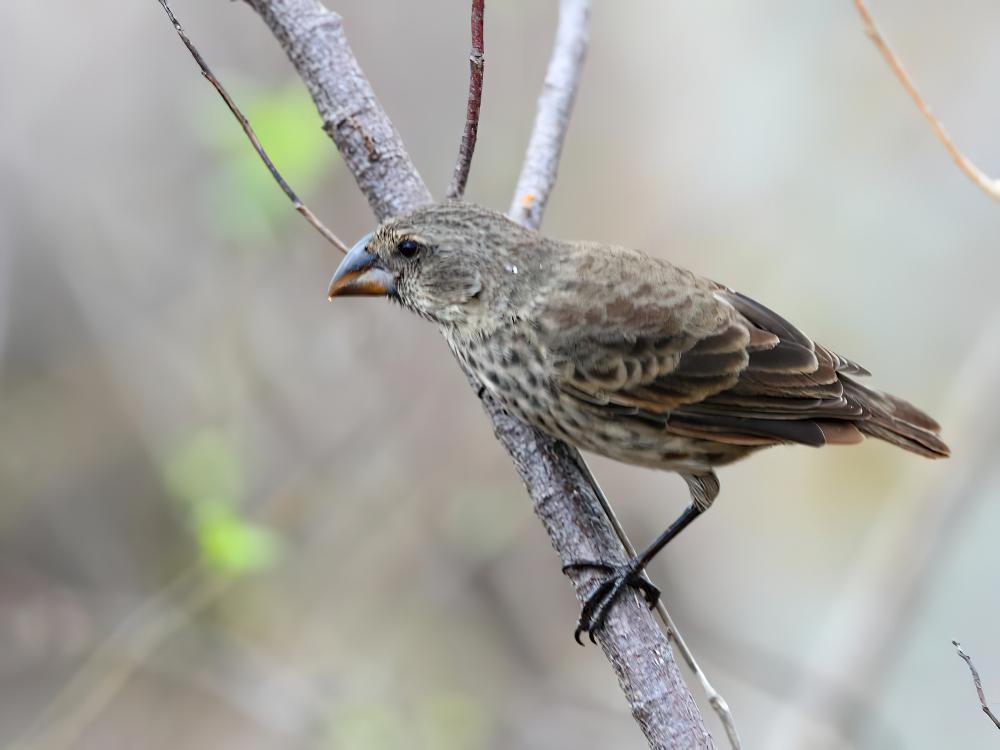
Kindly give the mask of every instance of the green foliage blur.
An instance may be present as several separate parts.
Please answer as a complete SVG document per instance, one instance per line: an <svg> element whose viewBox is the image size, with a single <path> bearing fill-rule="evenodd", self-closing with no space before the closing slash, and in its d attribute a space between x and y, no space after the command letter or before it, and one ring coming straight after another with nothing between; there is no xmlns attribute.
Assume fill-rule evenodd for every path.
<svg viewBox="0 0 1000 750"><path fill-rule="evenodd" d="M165 464L164 481L171 494L183 509L199 547L204 565L218 573L239 574L265 569L276 561L280 548L278 537L265 526L251 522L242 516L240 510L245 491L242 467L237 452L228 437L220 430L207 429L197 432L178 446Z"/></svg>
<svg viewBox="0 0 1000 750"><path fill-rule="evenodd" d="M209 198L215 208L216 226L221 235L236 241L242 247L280 247L280 242L261 242L264 237L276 237L288 223L301 220L255 152L235 119L219 116L225 109L217 99L203 104L201 134L207 146L222 160L221 167L212 177ZM251 123L264 148L279 171L303 200L309 203L308 197L322 180L340 165L322 128L320 119L307 91L297 81L271 88L263 88L237 75L226 74L225 84Z"/></svg>

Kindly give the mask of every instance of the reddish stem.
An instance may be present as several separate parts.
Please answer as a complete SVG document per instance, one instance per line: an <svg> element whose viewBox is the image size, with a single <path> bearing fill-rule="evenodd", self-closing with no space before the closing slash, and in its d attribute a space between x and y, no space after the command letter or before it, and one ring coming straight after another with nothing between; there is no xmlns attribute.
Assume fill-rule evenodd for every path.
<svg viewBox="0 0 1000 750"><path fill-rule="evenodd" d="M485 61L484 52L484 8L485 0L472 0L471 19L471 29L472 45L469 59L470 65L469 91L465 126L451 183L447 192L447 197L454 200L461 199L465 191L477 139L481 107Z"/></svg>

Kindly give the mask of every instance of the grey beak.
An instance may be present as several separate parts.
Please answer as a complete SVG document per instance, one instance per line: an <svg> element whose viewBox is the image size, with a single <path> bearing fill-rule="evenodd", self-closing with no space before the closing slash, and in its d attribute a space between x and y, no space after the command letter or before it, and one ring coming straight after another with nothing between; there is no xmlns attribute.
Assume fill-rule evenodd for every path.
<svg viewBox="0 0 1000 750"><path fill-rule="evenodd" d="M384 296L395 292L395 276L381 266L378 257L368 252L367 246L374 234L370 233L358 241L344 258L331 280L328 293L329 299L342 296Z"/></svg>

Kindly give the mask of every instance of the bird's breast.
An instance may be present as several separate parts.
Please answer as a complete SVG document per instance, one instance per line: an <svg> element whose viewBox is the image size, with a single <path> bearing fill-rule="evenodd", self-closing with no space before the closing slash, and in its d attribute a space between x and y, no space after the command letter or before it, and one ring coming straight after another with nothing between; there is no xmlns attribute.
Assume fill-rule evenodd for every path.
<svg viewBox="0 0 1000 750"><path fill-rule="evenodd" d="M671 470L701 470L707 465L703 447L692 444L702 442L670 435L662 426L615 415L577 400L561 391L554 373L551 357L529 330L514 326L510 329L502 329L487 337L467 338L446 333L446 338L457 357L476 377L483 386L508 413L554 437L586 450L628 463Z"/></svg>
<svg viewBox="0 0 1000 750"><path fill-rule="evenodd" d="M515 412L527 412L524 416L516 414L526 420L529 410L540 411L547 408L554 395L543 349L528 329L520 330L519 326L513 325L508 328L502 328L485 337L475 337L447 336L450 346L460 360L479 379L483 386L509 409Z"/></svg>

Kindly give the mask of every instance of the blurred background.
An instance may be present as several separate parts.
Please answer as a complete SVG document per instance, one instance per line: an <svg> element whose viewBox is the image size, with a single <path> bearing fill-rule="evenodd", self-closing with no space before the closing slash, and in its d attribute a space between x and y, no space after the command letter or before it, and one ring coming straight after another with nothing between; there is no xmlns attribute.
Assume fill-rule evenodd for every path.
<svg viewBox="0 0 1000 750"><path fill-rule="evenodd" d="M0 4L0 192L0 745L29 748L600 748L645 746L600 649L576 647L570 635L579 609L520 482L438 333L423 322L377 301L326 303L326 283L340 258L289 207L152 0L50 4L12 0ZM708 674L729 701L748 748L993 748L998 733L980 711L967 669L949 642L961 639L1000 706L1000 479L994 458L1000 445L1000 322L994 279L1000 267L1000 210L956 169L869 42L850 2L595 2L591 51L545 231L641 247L755 296L877 374L873 382L921 405L940 420L955 457L931 463L872 441L854 449L777 449L722 472L723 493L714 510L657 559L650 572ZM174 11L245 110L290 183L343 239L353 241L374 223L289 64L258 18L243 3L174 0ZM327 0L344 18L353 47L429 185L441 196L450 176L465 110L469 3L456 0ZM880 0L871 10L959 145L988 172L1000 172L1000 3ZM554 31L556 2L492 0L487 5L486 98L468 198L505 210L520 166ZM637 545L652 539L687 501L679 478L596 460L592 462ZM723 748L720 725L706 707L705 718Z"/></svg>

